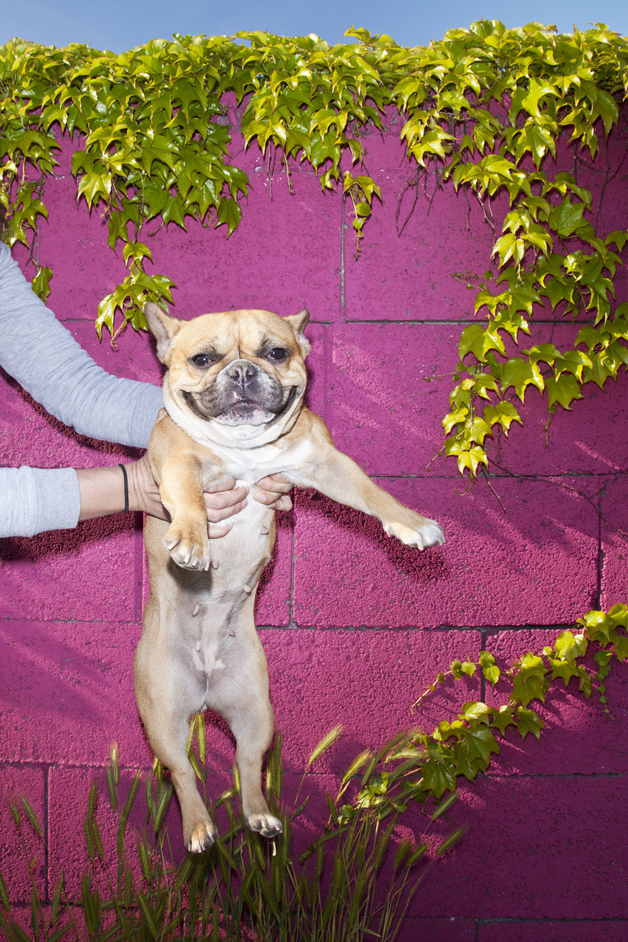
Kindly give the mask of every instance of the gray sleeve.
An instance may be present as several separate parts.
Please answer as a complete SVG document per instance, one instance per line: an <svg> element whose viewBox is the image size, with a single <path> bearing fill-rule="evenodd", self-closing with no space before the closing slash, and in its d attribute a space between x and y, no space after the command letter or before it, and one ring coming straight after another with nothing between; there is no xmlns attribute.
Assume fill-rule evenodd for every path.
<svg viewBox="0 0 628 942"><path fill-rule="evenodd" d="M36 295L12 258L8 246L0 243L0 366L53 415L82 434L94 438L136 447L147 447L150 433L162 403L161 388L149 384L112 376L96 364Z"/></svg>
<svg viewBox="0 0 628 942"><path fill-rule="evenodd" d="M82 434L95 438L137 447L147 447L149 436L162 402L161 388L152 385L113 377L96 364L34 293L13 259L7 246L0 242L0 365L53 415ZM73 469L46 470L22 467L0 469L0 537L31 536L48 530L72 528L77 524L80 511L80 494L77 476Z"/></svg>
<svg viewBox="0 0 628 942"><path fill-rule="evenodd" d="M0 537L23 536L29 537L48 530L73 528L77 525L80 509L80 494L77 473L71 468L48 470L21 467L19 468L0 468Z"/></svg>

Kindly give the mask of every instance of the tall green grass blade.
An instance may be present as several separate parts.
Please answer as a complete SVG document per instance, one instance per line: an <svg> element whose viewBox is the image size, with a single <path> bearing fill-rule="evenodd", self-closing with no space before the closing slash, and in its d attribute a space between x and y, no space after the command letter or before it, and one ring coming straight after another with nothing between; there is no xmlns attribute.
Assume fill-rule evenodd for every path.
<svg viewBox="0 0 628 942"><path fill-rule="evenodd" d="M43 837L43 832L33 808L25 797L21 797L20 802L32 827L38 835L38 836Z"/></svg>
<svg viewBox="0 0 628 942"><path fill-rule="evenodd" d="M0 899L4 908L7 913L10 913L11 906L7 889L4 879L0 873Z"/></svg>
<svg viewBox="0 0 628 942"><path fill-rule="evenodd" d="M95 937L100 929L100 900L98 890L92 890L91 883L91 871L89 871L83 876L82 883L81 899L84 918L88 931Z"/></svg>
<svg viewBox="0 0 628 942"><path fill-rule="evenodd" d="M421 843L417 848L411 855L408 860L408 868L412 867L416 862L424 856L427 851L428 847L427 843Z"/></svg>
<svg viewBox="0 0 628 942"><path fill-rule="evenodd" d="M345 773L342 780L345 785L348 781L359 773L365 764L373 755L371 750L364 750L354 759Z"/></svg>
<svg viewBox="0 0 628 942"><path fill-rule="evenodd" d="M141 772L137 772L134 776L128 796L120 814L118 832L124 834L128 825L128 821L133 805L135 801L141 780Z"/></svg>
<svg viewBox="0 0 628 942"><path fill-rule="evenodd" d="M152 912L145 897L142 893L138 893L137 896L138 903L141 909L153 939L157 939L159 934Z"/></svg>
<svg viewBox="0 0 628 942"><path fill-rule="evenodd" d="M453 804L457 802L458 798L458 794L455 791L448 796L448 798L431 814L432 820L437 820L442 814L446 813Z"/></svg>
<svg viewBox="0 0 628 942"><path fill-rule="evenodd" d="M343 727L339 724L330 731L318 744L315 748L310 757L307 764L308 768L311 765L333 745L339 738L342 735Z"/></svg>
<svg viewBox="0 0 628 942"><path fill-rule="evenodd" d="M51 906L51 925L54 927L59 917L61 909L62 894L64 889L64 878L62 877L57 880Z"/></svg>
<svg viewBox="0 0 628 942"><path fill-rule="evenodd" d="M119 748L117 743L113 742L110 748L111 768L115 787L118 788L120 776L119 761Z"/></svg>
<svg viewBox="0 0 628 942"><path fill-rule="evenodd" d="M199 713L197 720L197 738L200 762L204 765L206 760L206 729L205 714Z"/></svg>
<svg viewBox="0 0 628 942"><path fill-rule="evenodd" d="M161 828L171 801L174 789L172 785L168 784L164 789L161 795L155 816L153 826L155 835L157 834Z"/></svg>
<svg viewBox="0 0 628 942"><path fill-rule="evenodd" d="M11 919L6 921L4 917L0 917L0 925L2 926L7 942L33 942L20 926Z"/></svg>
<svg viewBox="0 0 628 942"><path fill-rule="evenodd" d="M441 843L435 852L435 857L441 856L458 842L466 832L467 828L465 827L459 827Z"/></svg>
<svg viewBox="0 0 628 942"><path fill-rule="evenodd" d="M40 915L41 909L38 894L36 888L33 886L31 890L31 926L33 934L33 938L37 940L39 939L40 927Z"/></svg>

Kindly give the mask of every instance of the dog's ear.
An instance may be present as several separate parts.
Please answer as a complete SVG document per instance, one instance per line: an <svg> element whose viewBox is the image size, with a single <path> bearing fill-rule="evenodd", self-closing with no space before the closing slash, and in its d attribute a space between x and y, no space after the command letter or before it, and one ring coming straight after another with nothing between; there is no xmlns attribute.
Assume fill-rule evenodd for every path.
<svg viewBox="0 0 628 942"><path fill-rule="evenodd" d="M284 320L288 321L294 330L303 357L305 357L311 352L311 344L304 336L303 332L309 321L310 315L308 311L304 309L298 314L284 317Z"/></svg>
<svg viewBox="0 0 628 942"><path fill-rule="evenodd" d="M182 321L169 315L153 302L147 302L144 308L144 312L148 326L157 341L157 355L161 362L166 363L174 340L183 325Z"/></svg>

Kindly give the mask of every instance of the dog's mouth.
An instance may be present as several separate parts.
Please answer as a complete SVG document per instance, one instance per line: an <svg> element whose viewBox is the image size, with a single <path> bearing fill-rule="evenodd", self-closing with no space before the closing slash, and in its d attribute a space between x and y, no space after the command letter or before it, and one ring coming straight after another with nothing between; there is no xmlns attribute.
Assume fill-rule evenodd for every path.
<svg viewBox="0 0 628 942"><path fill-rule="evenodd" d="M283 404L259 402L237 391L232 390L226 401L222 401L218 407L215 402L205 403L204 398L198 397L188 391L182 391L181 395L186 404L194 414L205 421L215 420L221 424L231 425L248 424L254 425L273 424L289 411L296 398L298 390L295 385L290 391Z"/></svg>

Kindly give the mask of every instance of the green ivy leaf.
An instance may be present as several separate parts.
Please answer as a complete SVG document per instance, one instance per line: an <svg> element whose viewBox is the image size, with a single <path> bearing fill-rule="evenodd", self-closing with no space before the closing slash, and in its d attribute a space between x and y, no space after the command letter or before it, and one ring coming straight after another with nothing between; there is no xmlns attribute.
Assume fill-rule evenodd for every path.
<svg viewBox="0 0 628 942"><path fill-rule="evenodd" d="M512 705L502 705L497 709L493 708L492 713L492 725L498 729L503 736L507 727L511 725L518 726L514 716L514 709Z"/></svg>
<svg viewBox="0 0 628 942"><path fill-rule="evenodd" d="M524 708L534 699L545 702L545 684L547 669L541 657L531 654L527 654L520 661L513 679L513 691L511 697L512 701L521 703Z"/></svg>
<svg viewBox="0 0 628 942"><path fill-rule="evenodd" d="M51 268L46 266L42 267L38 266L37 273L32 283L33 290L42 301L46 300L50 294L50 282L53 276Z"/></svg>
<svg viewBox="0 0 628 942"><path fill-rule="evenodd" d="M537 740L540 740L541 731L545 728L545 724L541 718L534 711L528 710L521 706L517 710L516 714L518 721L518 726L521 737L524 739L528 733L532 733Z"/></svg>
<svg viewBox="0 0 628 942"><path fill-rule="evenodd" d="M498 682L500 675L500 670L496 663L493 655L487 651L481 651L479 657L479 662L482 669L484 678L494 686Z"/></svg>
<svg viewBox="0 0 628 942"><path fill-rule="evenodd" d="M548 222L552 229L558 232L560 238L567 238L579 230L589 225L583 218L583 213L586 207L583 203L574 204L566 197L560 204L551 211Z"/></svg>
<svg viewBox="0 0 628 942"><path fill-rule="evenodd" d="M226 224L228 228L228 237L234 232L241 220L242 212L238 203L235 200L222 197L220 201L217 220L216 227Z"/></svg>

